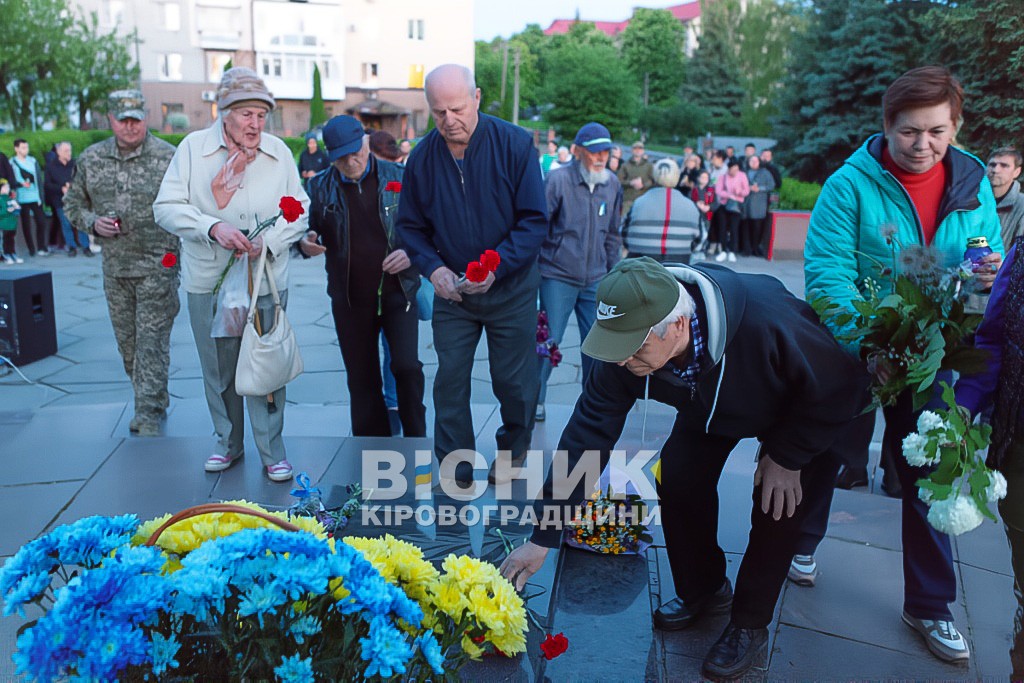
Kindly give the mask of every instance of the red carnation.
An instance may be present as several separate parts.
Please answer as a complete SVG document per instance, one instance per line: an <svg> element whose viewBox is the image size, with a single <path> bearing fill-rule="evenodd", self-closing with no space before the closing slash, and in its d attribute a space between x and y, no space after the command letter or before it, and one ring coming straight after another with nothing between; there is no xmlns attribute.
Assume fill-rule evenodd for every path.
<svg viewBox="0 0 1024 683"><path fill-rule="evenodd" d="M162 257L161 261L161 265L166 268L170 268L174 267L177 263L177 256L173 253L168 252Z"/></svg>
<svg viewBox="0 0 1024 683"><path fill-rule="evenodd" d="M402 183L398 181L388 181L385 186L384 191L397 193L401 192Z"/></svg>
<svg viewBox="0 0 1024 683"><path fill-rule="evenodd" d="M466 272L466 279L471 282L476 283L481 283L485 281L489 273L488 269L483 264L477 261L468 264Z"/></svg>
<svg viewBox="0 0 1024 683"><path fill-rule="evenodd" d="M305 211L301 203L293 197L287 196L283 196L279 203L279 207L285 220L290 223L295 222Z"/></svg>
<svg viewBox="0 0 1024 683"><path fill-rule="evenodd" d="M546 660L551 660L565 652L568 648L568 640L562 632L554 636L547 634L546 638L540 645L543 654Z"/></svg>
<svg viewBox="0 0 1024 683"><path fill-rule="evenodd" d="M501 260L500 254L496 250L487 249L480 257L480 263L490 272L495 272L500 264Z"/></svg>

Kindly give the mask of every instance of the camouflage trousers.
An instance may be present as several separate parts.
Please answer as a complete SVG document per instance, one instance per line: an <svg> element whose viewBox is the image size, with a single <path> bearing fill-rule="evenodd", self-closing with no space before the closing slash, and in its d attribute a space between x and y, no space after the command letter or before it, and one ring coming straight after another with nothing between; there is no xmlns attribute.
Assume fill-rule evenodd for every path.
<svg viewBox="0 0 1024 683"><path fill-rule="evenodd" d="M128 277L104 276L104 287L114 334L126 373L131 381L134 393L136 417L144 419L158 419L168 406L169 340L174 319L180 308L178 293L179 279L176 270L144 277Z"/></svg>

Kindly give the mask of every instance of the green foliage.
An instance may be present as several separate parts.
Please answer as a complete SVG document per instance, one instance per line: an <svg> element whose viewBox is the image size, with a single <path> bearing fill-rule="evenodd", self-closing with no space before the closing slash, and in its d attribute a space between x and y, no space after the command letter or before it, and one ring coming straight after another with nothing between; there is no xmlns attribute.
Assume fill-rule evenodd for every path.
<svg viewBox="0 0 1024 683"><path fill-rule="evenodd" d="M1021 87L1021 76L1024 71L1024 17L1020 0L962 0L954 4L935 8L926 17L926 22L935 38L932 50L935 61L948 65L961 81L966 91L964 123L958 135L960 141L984 159L997 146L1012 145L1024 150L1024 92Z"/></svg>
<svg viewBox="0 0 1024 683"><path fill-rule="evenodd" d="M682 25L668 10L637 8L622 36L622 57L634 79L642 88L646 76L648 93L647 101L648 105L663 106L675 104L685 68L684 50L685 40L685 31Z"/></svg>
<svg viewBox="0 0 1024 683"><path fill-rule="evenodd" d="M8 119L17 129L32 129L34 112L36 121L55 120L60 124L67 123L68 104L78 105L82 123L86 111L100 103L110 91L133 85L138 77L138 66L134 65L124 37L100 31L95 15L79 17L70 9L67 0L0 0L0 13L7 28L0 46L0 117ZM127 40L134 40L134 33Z"/></svg>
<svg viewBox="0 0 1024 683"><path fill-rule="evenodd" d="M738 61L741 66L741 80L745 96L741 110L742 129L744 133L755 136L774 136L770 119L778 114L777 98L786 72L786 62L792 42L804 26L804 18L796 0L749 0L744 14L739 17L736 29Z"/></svg>
<svg viewBox="0 0 1024 683"><path fill-rule="evenodd" d="M783 179L779 193L779 208L784 210L805 211L812 211L822 188L821 184L800 181L789 177Z"/></svg>
<svg viewBox="0 0 1024 683"><path fill-rule="evenodd" d="M548 64L552 74L558 74L548 80L548 93L553 106L547 117L561 136L571 138L582 125L589 121L598 121L607 127L613 135L623 135L634 126L639 94L638 86L608 38L594 29L592 24L576 24L548 55Z"/></svg>
<svg viewBox="0 0 1024 683"><path fill-rule="evenodd" d="M682 97L685 102L698 107L704 112L706 129L721 135L741 135L744 131L741 116L745 93L742 81L740 64L736 49L736 31L740 9L739 0L718 0L713 3L702 0L702 21L703 31L700 43L689 63L682 89Z"/></svg>
<svg viewBox="0 0 1024 683"><path fill-rule="evenodd" d="M519 101L520 109L535 105L539 100L539 74L537 68L538 57L532 52L529 44L514 36L509 42L497 39L489 43L482 41L476 41L475 50L475 66L474 73L477 85L481 90L481 111L494 115L511 121L514 98L515 58L518 49L520 64L519 70L520 78ZM501 97L502 68L506 70L505 97ZM507 49L507 65L505 62Z"/></svg>
<svg viewBox="0 0 1024 683"><path fill-rule="evenodd" d="M326 110L322 94L321 77L320 71L318 65L314 64L314 68L312 78L312 97L310 103L310 121L309 128L312 129L325 123L328 119Z"/></svg>
<svg viewBox="0 0 1024 683"><path fill-rule="evenodd" d="M674 103L664 106L653 106L642 109L639 115L639 127L648 133L648 143L656 143L668 144L672 146L671 153L676 153L685 142L702 134L708 127L706 113L697 105L678 99Z"/></svg>
<svg viewBox="0 0 1024 683"><path fill-rule="evenodd" d="M889 84L905 71L920 64L928 38L928 32L921 19L931 3L914 0L813 0L807 19L808 28L793 44L788 73L779 102L780 113L775 122L782 149L786 150L786 166L800 179L822 182L871 134L882 129L882 97Z"/></svg>

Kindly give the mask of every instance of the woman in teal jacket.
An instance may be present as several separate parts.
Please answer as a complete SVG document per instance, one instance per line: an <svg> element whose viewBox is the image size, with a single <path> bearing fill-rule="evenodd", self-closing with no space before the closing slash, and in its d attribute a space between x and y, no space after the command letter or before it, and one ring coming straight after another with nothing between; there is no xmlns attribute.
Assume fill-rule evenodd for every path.
<svg viewBox="0 0 1024 683"><path fill-rule="evenodd" d="M881 279L876 262L890 263L894 240L895 248L926 244L938 252L943 267L951 267L961 262L968 238L984 235L995 252L974 269L980 285L990 287L1004 253L994 199L982 161L951 145L961 119L964 91L947 69L934 66L911 70L892 83L883 99L884 133L871 136L825 184L811 218L805 249L805 279L808 298L823 295L851 310L853 301L863 297L865 278ZM927 523L927 507L917 496L916 480L928 474L927 468L911 467L902 456L902 439L916 428L917 415L907 391L884 410L886 426L882 451L894 454L886 476L890 492L901 486L904 587L903 621L922 635L930 651L942 660L960 662L970 659L969 646L953 624L948 604L956 599L956 583L949 538ZM832 492L809 492L801 504L809 506L789 577L801 585L813 585L816 574L813 553L825 533ZM864 459L874 426L873 413L854 422L848 437L839 441L832 454L836 471L842 460ZM899 484L888 478L895 471Z"/></svg>

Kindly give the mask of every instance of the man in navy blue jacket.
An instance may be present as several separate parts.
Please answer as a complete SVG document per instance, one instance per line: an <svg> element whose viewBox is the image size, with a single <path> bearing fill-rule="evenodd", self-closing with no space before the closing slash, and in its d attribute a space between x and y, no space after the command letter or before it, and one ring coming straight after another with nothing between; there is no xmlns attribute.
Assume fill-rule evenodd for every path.
<svg viewBox="0 0 1024 683"><path fill-rule="evenodd" d="M541 173L529 133L504 121L479 113L480 92L469 69L452 63L435 68L425 79L425 95L436 126L414 149L407 162L396 227L414 265L433 282L436 296L432 325L439 365L434 385L435 420L434 441L439 462L456 449L476 449L470 406L471 369L481 334L486 332L493 390L499 402L502 424L496 434L498 450L511 453L513 467L521 466L530 443L538 388L535 347L536 300L540 279L536 258L547 231L546 206ZM462 281L460 275L489 248L499 252L500 266L481 283ZM468 463L461 463L455 479L465 482L472 478Z"/></svg>

